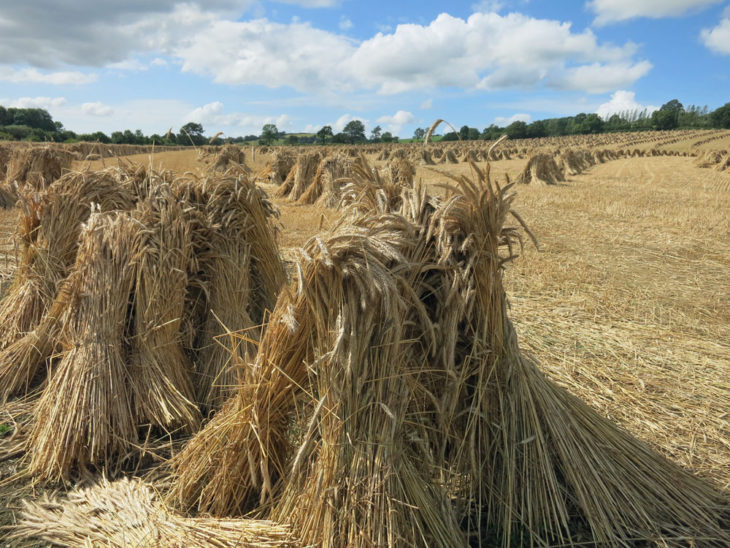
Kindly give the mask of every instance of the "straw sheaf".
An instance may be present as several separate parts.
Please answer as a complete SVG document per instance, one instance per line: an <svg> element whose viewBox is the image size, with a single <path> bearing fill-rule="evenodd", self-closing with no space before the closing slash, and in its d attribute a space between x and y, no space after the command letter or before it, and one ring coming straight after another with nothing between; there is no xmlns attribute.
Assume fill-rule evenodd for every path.
<svg viewBox="0 0 730 548"><path fill-rule="evenodd" d="M278 292L285 282L286 276L280 257L273 222L278 213L264 192L246 178L212 174L202 179L177 180L172 190L182 200L203 214L202 225L192 234L197 268L189 281L187 310L184 320L191 335L187 345L195 355L196 369L196 399L207 408L218 409L239 383L240 360L231 359L231 350L241 359L250 354L259 336L266 312L273 308ZM245 333L245 341L229 334Z"/></svg>
<svg viewBox="0 0 730 548"><path fill-rule="evenodd" d="M517 182L524 184L551 185L556 184L565 180L563 172L550 154L542 153L536 153L530 157L527 164L522 172L517 178Z"/></svg>
<svg viewBox="0 0 730 548"><path fill-rule="evenodd" d="M352 161L348 158L342 155L335 155L322 159L312 182L299 199L297 203L306 204L312 204L317 203L325 207L336 207L341 197L341 193L340 189L342 180L350 175L352 165Z"/></svg>
<svg viewBox="0 0 730 548"><path fill-rule="evenodd" d="M181 427L190 432L197 430L200 420L192 382L193 367L182 348L181 323L184 312L189 273L193 259L191 227L181 206L176 202L167 185L160 185L146 201L139 204L132 216L138 223L137 237L134 242L133 259L136 264L136 275L133 304L134 310L131 341L130 376L138 423L147 423L169 429Z"/></svg>
<svg viewBox="0 0 730 548"><path fill-rule="evenodd" d="M21 389L18 384L8 379L9 376L28 379L33 376L33 369L47 357L54 346L53 333L49 328L55 324L56 314L40 329L39 325L59 295L59 288L75 261L82 224L87 220L93 204L103 211L132 209L134 202L134 196L118 183L118 173L106 170L101 172L80 172L67 174L41 193L29 192L23 194L20 201L21 211L19 230L21 262L8 293L0 304L0 318L2 329L0 336L0 400L6 399ZM36 363L32 364L24 361L31 356ZM17 342L14 349L7 348ZM19 361L19 356L27 357Z"/></svg>
<svg viewBox="0 0 730 548"><path fill-rule="evenodd" d="M21 186L27 184L37 189L50 184L71 168L74 155L67 151L56 148L43 147L41 148L16 148L13 152L7 166L6 180L10 183L16 183Z"/></svg>
<svg viewBox="0 0 730 548"><path fill-rule="evenodd" d="M73 301L68 320L63 326L62 339L66 351L49 376L48 385L41 396L35 414L36 423L31 433L29 444L29 472L38 479L56 481L68 478L72 469L115 462L112 456L123 456L137 438L137 426L128 369L125 362L128 351L126 345L127 313L135 279L134 240L138 233L137 223L126 213L113 214L93 213L84 227L75 267L69 281Z"/></svg>
<svg viewBox="0 0 730 548"><path fill-rule="evenodd" d="M226 520L181 517L170 512L164 507L152 489L138 480L123 479L112 483L105 479L96 486L72 491L65 500L45 495L39 502L26 503L20 520L11 535L13 539L37 539L59 546L103 546L125 548L129 546L214 548L277 547L296 546L290 527L271 522L244 519Z"/></svg>
<svg viewBox="0 0 730 548"><path fill-rule="evenodd" d="M275 195L279 197L287 197L293 201L297 201L304 193L313 182L322 158L319 152L308 152L299 154L295 164L280 187L276 190Z"/></svg>
<svg viewBox="0 0 730 548"><path fill-rule="evenodd" d="M728 499L656 454L548 380L519 350L502 285L502 269L519 251L523 221L510 209L514 198L511 185L500 187L472 164L473 179L455 176L447 198L437 202L416 189L403 191L400 202L370 201L380 209L354 208L327 238L313 238L305 247L292 289L280 296L255 361L237 395L173 462L177 477L171 496L181 506L221 515L254 512L291 523L305 544L340 545L446 545L487 542L547 545L568 544L582 538L604 545L629 545L636 539L673 543L695 538L720 545L729 538L721 523ZM370 185L378 189L377 176L370 171Z"/></svg>

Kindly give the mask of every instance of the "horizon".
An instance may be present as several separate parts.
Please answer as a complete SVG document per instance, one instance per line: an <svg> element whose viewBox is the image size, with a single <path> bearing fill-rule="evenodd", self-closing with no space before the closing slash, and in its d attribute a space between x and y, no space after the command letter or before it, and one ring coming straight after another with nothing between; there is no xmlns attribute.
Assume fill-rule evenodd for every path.
<svg viewBox="0 0 730 548"><path fill-rule="evenodd" d="M437 118L479 129L594 112L604 117L627 110L655 110L670 99L714 110L727 102L730 85L730 2L723 0L685 0L633 2L626 0L570 1L547 5L523 0L450 3L447 12L436 2L361 5L349 0L215 0L211 2L133 2L100 4L83 0L58 6L48 0L33 0L0 8L0 28L4 36L0 51L0 104L7 107L43 108L73 132L140 130L145 134L164 134L189 122L201 123L209 136L223 130L224 138L258 134L267 122L287 133L314 133L327 124L339 132L351 120L362 120L368 132L376 126L402 138L411 138L415 129L427 127Z"/></svg>

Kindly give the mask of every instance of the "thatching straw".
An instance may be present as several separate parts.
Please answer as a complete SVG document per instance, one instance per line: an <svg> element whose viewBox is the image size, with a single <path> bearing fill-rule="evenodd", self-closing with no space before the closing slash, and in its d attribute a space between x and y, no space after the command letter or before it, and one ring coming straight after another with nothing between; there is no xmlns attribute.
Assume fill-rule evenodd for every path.
<svg viewBox="0 0 730 548"><path fill-rule="evenodd" d="M314 181L317 170L322 158L319 152L308 152L299 154L295 166L290 171L286 179L276 191L276 196L283 197L288 197L293 201L297 201Z"/></svg>
<svg viewBox="0 0 730 548"><path fill-rule="evenodd" d="M250 170L245 162L245 152L240 146L234 145L224 145L216 156L214 162L210 168L213 171L224 172L232 168L237 173L250 174Z"/></svg>
<svg viewBox="0 0 730 548"><path fill-rule="evenodd" d="M45 185L49 185L71 168L73 157L71 153L57 148L43 147L41 148L15 148L9 162L7 168L6 180L10 183L16 183L20 185L28 184L37 189L41 188Z"/></svg>
<svg viewBox="0 0 730 548"><path fill-rule="evenodd" d="M46 494L39 502L25 502L21 520L14 528L11 538L24 540L39 539L57 546L102 546L124 548L132 546L169 547L178 546L208 548L282 547L295 545L293 536L289 527L268 521L244 520L221 520L201 518L184 518L167 510L150 487L138 480L125 479L112 483L104 479L98 486L72 491L64 501Z"/></svg>
<svg viewBox="0 0 730 548"><path fill-rule="evenodd" d="M337 207L341 198L341 192L342 180L350 176L352 161L348 158L342 155L334 155L336 156L327 157L322 160L319 165L313 181L299 199L297 203L308 204L312 204L317 203L325 207Z"/></svg>
<svg viewBox="0 0 730 548"><path fill-rule="evenodd" d="M501 277L504 264L514 259L521 243L520 218L512 212L511 184L502 189L472 164L475 180L457 177L446 201L436 201L417 188L404 191L400 200L370 200L373 209L352 207L348 218L327 239L313 238L305 247L291 292L281 294L254 364L236 396L173 462L178 478L170 496L183 506L221 514L255 512L291 523L305 545L458 545L482 543L550 545L584 541L607 545L629 544L634 541L728 543L730 537L721 524L728 499L656 454L548 380L520 351L507 309ZM380 188L360 195L378 196ZM380 187L370 170L372 185Z"/></svg>
<svg viewBox="0 0 730 548"><path fill-rule="evenodd" d="M49 382L39 401L35 414L37 422L31 434L29 471L38 478L53 480L66 479L74 467L85 468L90 465L103 465L111 461L111 456L123 454L137 438L137 430L125 358L126 351L124 347L127 311L135 277L133 250L133 241L138 232L137 223L127 214L111 214L93 213L84 228L74 270L69 281L73 300L69 319L64 327L63 340L67 350L50 376Z"/></svg>
<svg viewBox="0 0 730 548"><path fill-rule="evenodd" d="M237 355L242 358L252 349L253 341L257 340L267 311L272 309L279 291L287 278L281 261L272 223L277 213L265 193L246 178L236 178L225 175L212 175L203 179L176 183L178 196L204 213L207 227L203 240L197 244L199 265L198 278L190 281L200 289L189 288L189 293L199 297L191 303L190 320L199 334L194 344L199 377L196 381L197 400L207 407L218 408L239 383L237 364L223 344L230 340L228 333L244 331L249 342L241 343L236 339L234 344Z"/></svg>
<svg viewBox="0 0 730 548"><path fill-rule="evenodd" d="M553 185L565 180L563 173L551 155L543 153L532 154L522 173L518 176L517 181L522 184Z"/></svg>
<svg viewBox="0 0 730 548"><path fill-rule="evenodd" d="M189 433L197 430L201 417L196 406L192 380L193 368L182 347L180 326L184 311L189 272L193 259L193 247L189 224L180 205L176 202L167 185L162 185L132 213L138 224L138 234L133 255L136 265L136 279L134 295L133 336L131 342L130 377L138 421L166 428L184 427Z"/></svg>
<svg viewBox="0 0 730 548"><path fill-rule="evenodd" d="M0 306L0 350L26 336L37 327L58 296L59 288L75 261L82 223L87 219L93 203L102 210L131 209L135 200L130 191L118 184L118 173L106 171L69 173L57 181L44 193L25 193L20 198L21 211L19 233L22 254L21 263L15 274L13 283ZM6 374L17 375L12 370L17 362L18 355L29 355L41 348L50 350L54 347L49 340L36 340L35 336L51 334L41 329L24 340L31 346L26 349L17 346L11 351L0 353L0 401L15 393L19 387L6 379ZM41 361L48 356L43 354Z"/></svg>

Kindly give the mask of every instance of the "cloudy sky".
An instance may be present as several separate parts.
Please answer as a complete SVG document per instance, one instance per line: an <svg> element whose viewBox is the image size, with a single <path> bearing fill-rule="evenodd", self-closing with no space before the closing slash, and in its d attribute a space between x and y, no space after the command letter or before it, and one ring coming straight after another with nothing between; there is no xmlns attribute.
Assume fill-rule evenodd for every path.
<svg viewBox="0 0 730 548"><path fill-rule="evenodd" d="M219 131L231 136L259 133L263 124L273 122L284 132L315 131L327 123L340 130L351 118L365 121L368 132L376 125L404 137L442 117L457 126L483 127L586 112L610 113L633 108L654 108L673 98L714 109L730 100L730 0L515 0L491 1L367 0L154 0L10 0L0 2L0 105L45 108L67 128L78 132L141 129L145 134L164 133L189 121L201 122L209 136Z"/></svg>

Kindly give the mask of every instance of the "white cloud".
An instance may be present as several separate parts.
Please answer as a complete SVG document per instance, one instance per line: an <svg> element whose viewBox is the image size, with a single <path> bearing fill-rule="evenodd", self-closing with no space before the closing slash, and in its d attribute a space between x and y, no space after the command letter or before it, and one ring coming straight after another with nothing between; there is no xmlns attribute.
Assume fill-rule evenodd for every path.
<svg viewBox="0 0 730 548"><path fill-rule="evenodd" d="M107 117L112 115L114 111L113 108L100 102L88 102L82 104L81 109L83 113L91 116L102 117Z"/></svg>
<svg viewBox="0 0 730 548"><path fill-rule="evenodd" d="M10 67L4 67L0 66L0 81L4 81L15 84L23 84L27 83L38 84L63 85L82 85L95 82L99 77L95 74L88 74L77 71L42 72L34 68L28 68L18 69Z"/></svg>
<svg viewBox="0 0 730 548"><path fill-rule="evenodd" d="M518 113L508 117L496 117L494 120L494 124L500 127L504 127L508 126L514 122L521 121L527 123L531 122L531 115L524 113Z"/></svg>
<svg viewBox="0 0 730 548"><path fill-rule="evenodd" d="M321 8L332 7L336 6L340 4L340 0L273 0L280 3L298 5L302 7L309 8Z"/></svg>
<svg viewBox="0 0 730 548"><path fill-rule="evenodd" d="M55 0L33 0L18 2L3 2L0 28L3 38L0 42L0 63L13 64L27 64L38 67L55 68L66 65L89 66L101 66L124 61L133 54L157 48L181 40L194 31L218 17L238 17L250 7L257 4L257 0L158 0L152 2L141 0L120 1L76 0L72 2L59 2Z"/></svg>
<svg viewBox="0 0 730 548"><path fill-rule="evenodd" d="M286 87L319 94L374 90L384 94L442 87L465 89L539 88L548 85L591 92L626 88L645 73L647 63L635 59L637 47L631 41L621 46L600 43L591 29L575 32L569 23L531 17L516 13L477 12L466 20L443 13L427 24L404 24L361 41L296 20L281 24L264 18L241 20L242 11L260 5L258 0L213 0L204 4L199 0L170 0L103 3L90 0L78 0L60 5L52 0L38 0L14 3L2 13L10 23L0 42L0 63L24 63L40 67L79 66L114 66L118 68L139 68L133 60L158 55L180 64L183 71L211 77L215 82L233 85L257 84L273 88ZM335 0L288 0L304 7L326 7L338 4ZM581 77L581 71L602 72L601 86L595 86ZM56 74L76 75L76 81L92 76L72 72ZM495 9L496 3L480 4L480 9ZM69 24L57 25L60 16Z"/></svg>
<svg viewBox="0 0 730 548"><path fill-rule="evenodd" d="M231 134L252 133L260 131L264 124L273 123L281 130L292 129L292 120L288 115L284 114L273 116L235 112L226 113L224 103L216 101L191 110L184 118L184 122L196 122L209 127L209 133L220 131L224 131Z"/></svg>
<svg viewBox="0 0 730 548"><path fill-rule="evenodd" d="M155 57L150 63L151 66L160 67L164 67L168 66L168 61L163 58L159 57Z"/></svg>
<svg viewBox="0 0 730 548"><path fill-rule="evenodd" d="M134 58L130 58L120 62L112 63L108 64L106 68L123 71L139 72L148 70L149 67L143 63L139 60Z"/></svg>
<svg viewBox="0 0 730 548"><path fill-rule="evenodd" d="M725 54L730 54L730 6L725 12L725 17L721 19L718 25L710 29L702 29L700 37L705 46L716 53Z"/></svg>
<svg viewBox="0 0 730 548"><path fill-rule="evenodd" d="M341 132L347 124L354 119L348 112L339 117L331 126L334 132Z"/></svg>
<svg viewBox="0 0 730 548"><path fill-rule="evenodd" d="M420 109L424 110L428 110L432 108L433 106L433 101L430 97L429 99L423 101L420 105Z"/></svg>
<svg viewBox="0 0 730 548"><path fill-rule="evenodd" d="M41 108L47 110L57 109L67 103L66 97L57 97L53 98L49 97L23 97L13 100L0 100L0 104L10 107L19 108Z"/></svg>
<svg viewBox="0 0 730 548"><path fill-rule="evenodd" d="M393 116L382 116L377 119L378 124L386 124L386 130L394 134L399 134L405 124L406 125L412 123L415 119L414 115L410 112L402 110L398 110Z"/></svg>
<svg viewBox="0 0 730 548"><path fill-rule="evenodd" d="M638 17L659 18L663 17L680 16L692 10L698 10L723 1L724 0L592 0L587 4L596 14L596 24L601 25L621 21Z"/></svg>
<svg viewBox="0 0 730 548"><path fill-rule="evenodd" d="M473 12L483 12L481 13L499 12L504 6L504 2L497 0L481 0L475 3L471 6Z"/></svg>
<svg viewBox="0 0 730 548"><path fill-rule="evenodd" d="M594 64L581 66L568 69L551 77L548 83L553 88L563 90L579 90L591 93L605 93L619 87L626 87L645 75L651 70L652 66L648 61L642 61L635 64L625 63Z"/></svg>
<svg viewBox="0 0 730 548"><path fill-rule="evenodd" d="M344 31L351 29L353 25L352 21L348 18L341 16L339 24L339 28Z"/></svg>
<svg viewBox="0 0 730 548"><path fill-rule="evenodd" d="M646 110L649 114L659 108L652 105L644 105L636 101L635 96L635 92L622 90L619 90L612 94L611 99L607 102L600 105L595 111L602 119L607 120L614 114L619 114L628 112L641 111Z"/></svg>
<svg viewBox="0 0 730 548"><path fill-rule="evenodd" d="M314 91L326 89L352 89L351 67L347 64L355 49L353 42L342 36L314 28L308 23L294 22L287 24L276 23L263 19L242 22L216 21L204 32L198 33L173 53L183 60L182 70L198 74L211 75L216 82L228 84L257 84L274 88L288 86L304 91Z"/></svg>
<svg viewBox="0 0 730 548"><path fill-rule="evenodd" d="M534 88L546 83L557 74L564 72L567 65L575 68L594 65L601 67L619 63L633 67L637 64L631 59L637 48L632 42L620 47L599 44L594 34L589 30L579 33L572 32L570 23L538 19L515 13L503 16L493 13L477 13L465 20L442 14L427 26L411 24L401 25L391 34L379 34L359 46L349 65L357 68L357 75L364 86L377 87L381 93L397 93L413 89L435 87L482 88L497 89L517 87ZM626 79L622 73L618 81Z"/></svg>

